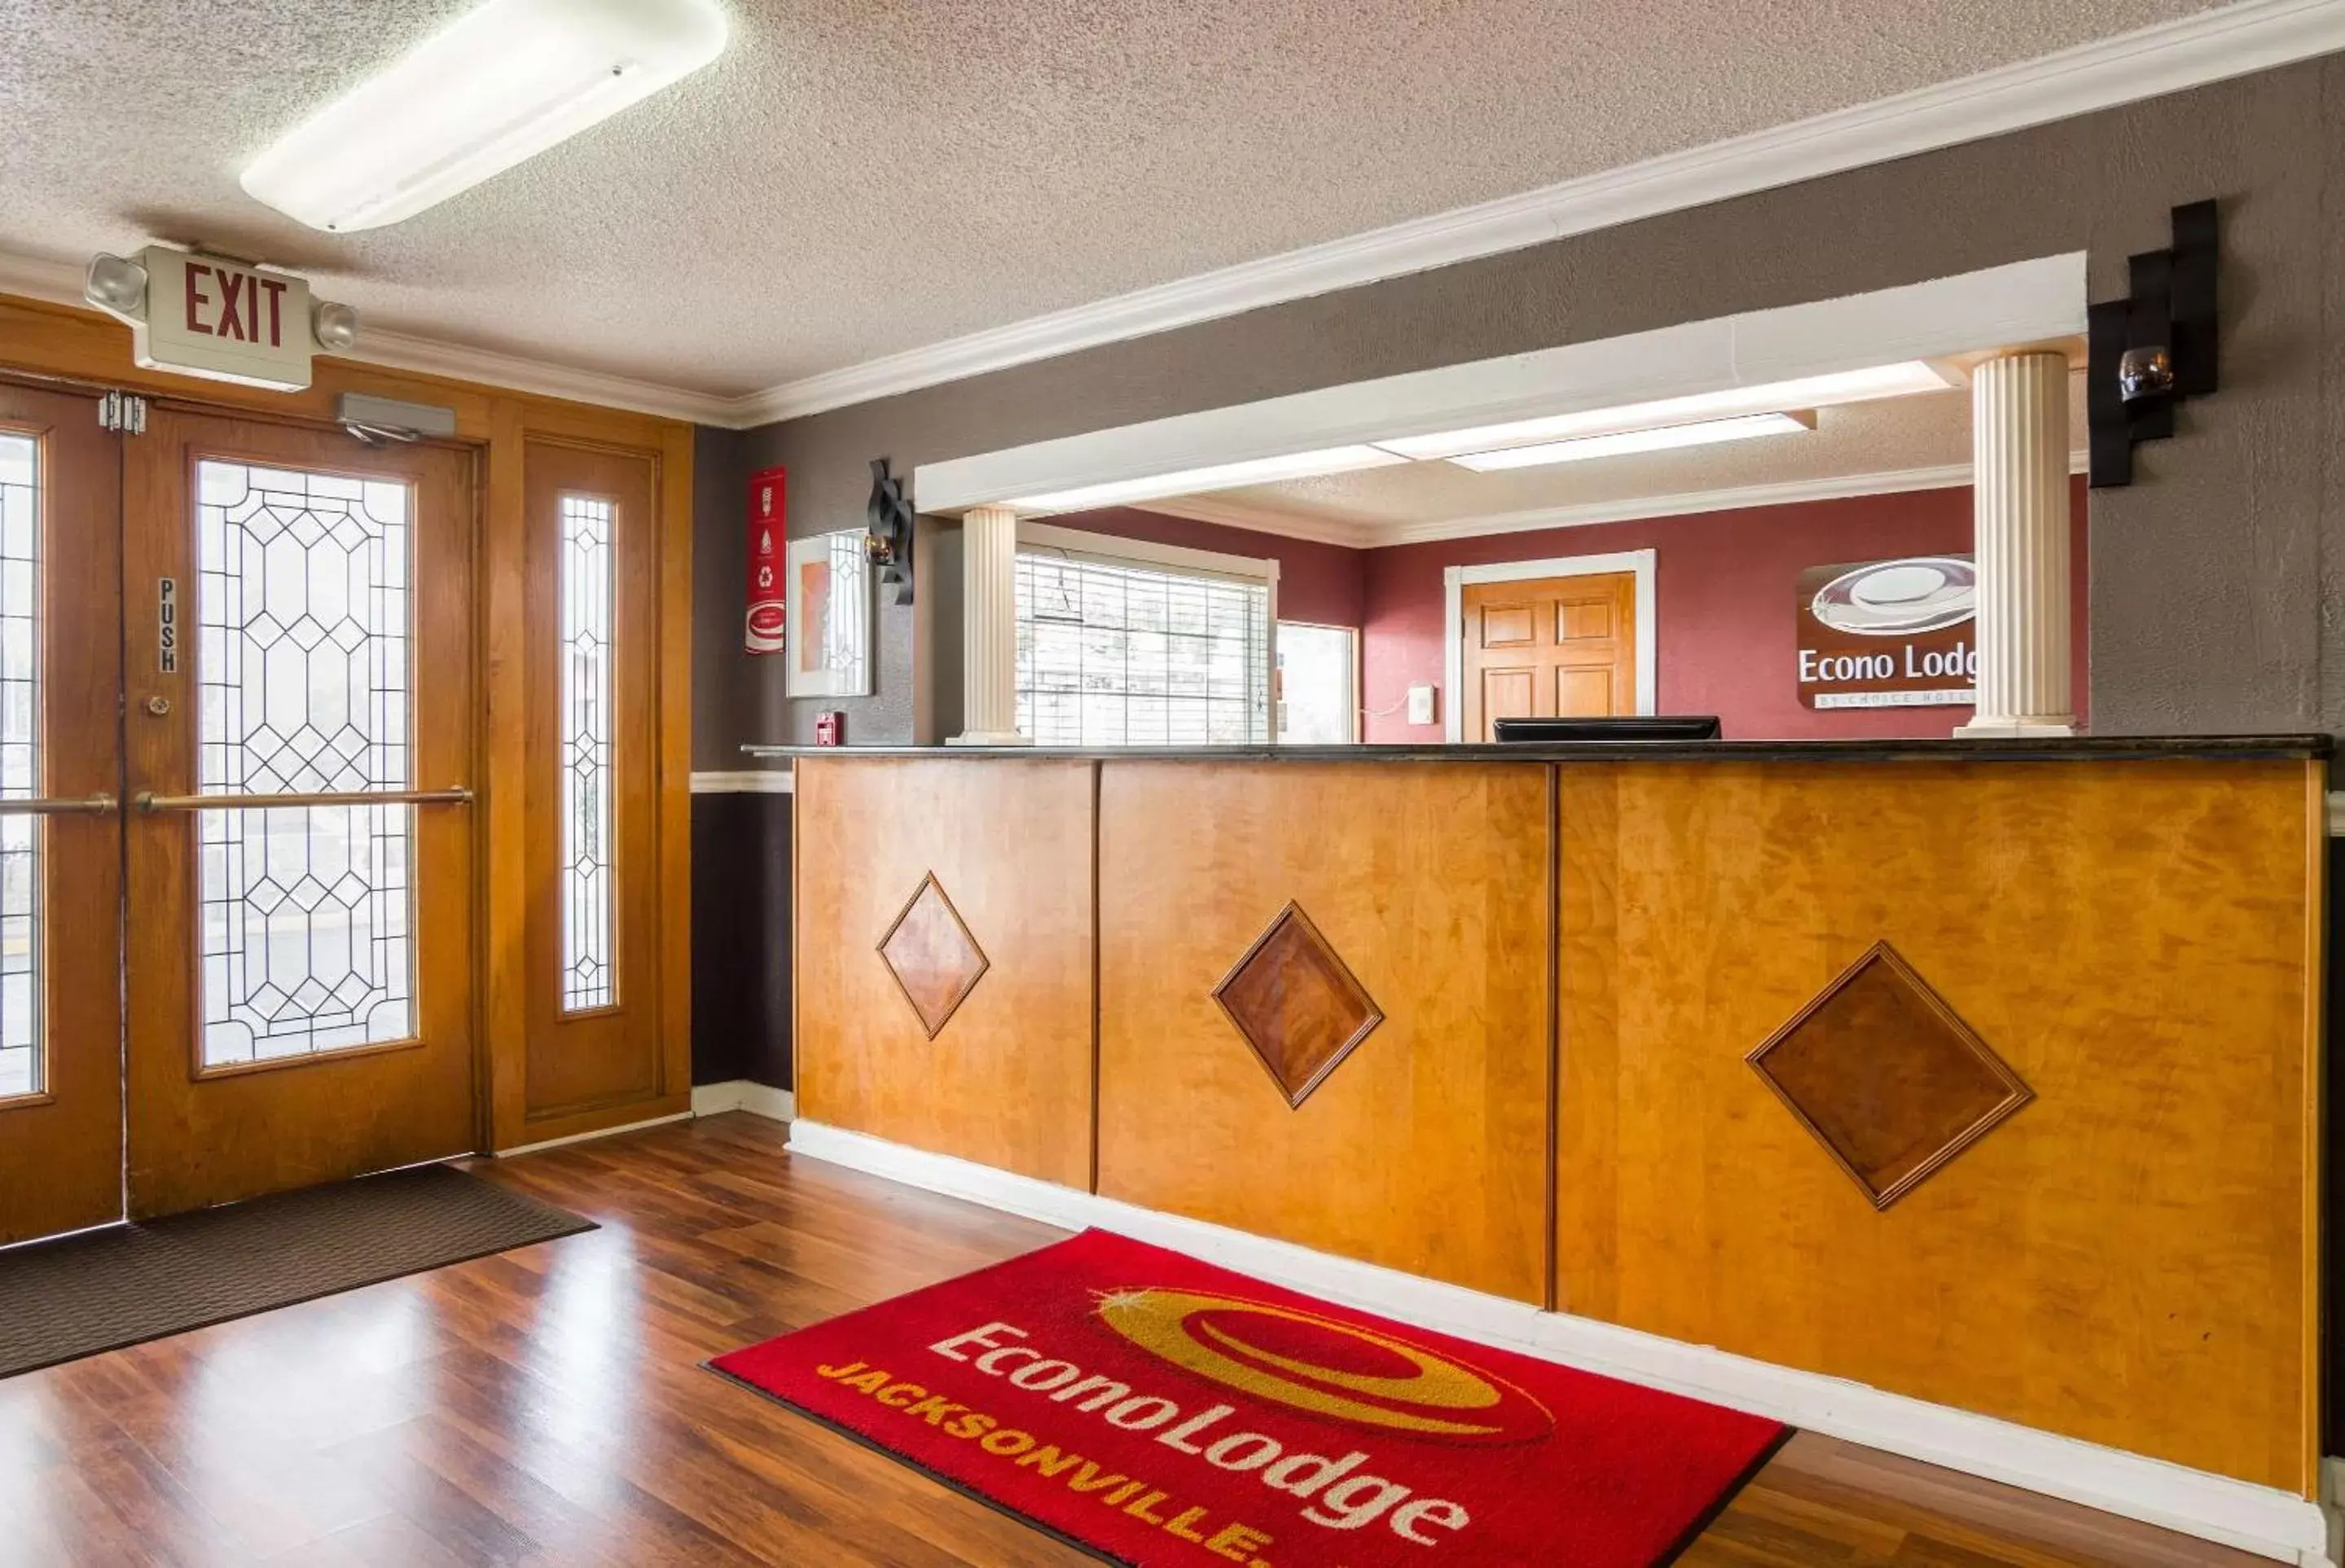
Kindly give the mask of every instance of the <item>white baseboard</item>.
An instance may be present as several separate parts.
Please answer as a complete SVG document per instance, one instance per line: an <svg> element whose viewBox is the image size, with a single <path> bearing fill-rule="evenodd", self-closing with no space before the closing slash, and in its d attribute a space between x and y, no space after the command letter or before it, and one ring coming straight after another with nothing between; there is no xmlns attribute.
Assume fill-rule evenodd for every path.
<svg viewBox="0 0 2345 1568"><path fill-rule="evenodd" d="M1092 1227L1122 1234L1387 1317L1642 1385L1703 1399L1870 1447L2147 1522L2304 1568L2329 1564L2329 1529L2322 1508L2299 1496L1842 1380L1563 1314L1132 1205L801 1119L792 1123L789 1151L1071 1229Z"/></svg>
<svg viewBox="0 0 2345 1568"><path fill-rule="evenodd" d="M688 779L689 792L695 795L712 793L794 793L794 771L787 769L757 769L754 770L696 770L690 773Z"/></svg>
<svg viewBox="0 0 2345 1568"><path fill-rule="evenodd" d="M789 1091L743 1079L694 1086L692 1093L692 1115L703 1116L739 1110L787 1124L794 1120L794 1095Z"/></svg>

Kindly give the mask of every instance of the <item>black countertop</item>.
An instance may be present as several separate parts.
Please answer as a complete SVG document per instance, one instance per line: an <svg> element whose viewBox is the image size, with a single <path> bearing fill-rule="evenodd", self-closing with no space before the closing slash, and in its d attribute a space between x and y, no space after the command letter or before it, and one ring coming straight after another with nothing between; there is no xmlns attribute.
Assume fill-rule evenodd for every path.
<svg viewBox="0 0 2345 1568"><path fill-rule="evenodd" d="M1387 763L1688 761L1801 761L1879 762L2325 759L2332 754L2332 737L2317 733L2277 736L2086 737L2015 739L1953 738L1919 740L1764 740L1614 742L1558 744L1481 744L1079 748L974 747L828 747L744 744L743 756L756 761L793 761L799 758L942 759L1053 760Z"/></svg>

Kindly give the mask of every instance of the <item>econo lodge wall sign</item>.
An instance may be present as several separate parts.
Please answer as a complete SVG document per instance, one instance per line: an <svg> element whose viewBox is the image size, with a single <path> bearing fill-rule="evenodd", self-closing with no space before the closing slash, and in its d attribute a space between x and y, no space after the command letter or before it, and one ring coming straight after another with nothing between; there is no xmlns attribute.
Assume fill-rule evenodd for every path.
<svg viewBox="0 0 2345 1568"><path fill-rule="evenodd" d="M1956 706L1974 703L1977 657L1973 636L1976 594L1974 564L1969 555L1941 555L1812 567L1800 576L1796 590L1797 679L1802 703L1812 708Z"/></svg>

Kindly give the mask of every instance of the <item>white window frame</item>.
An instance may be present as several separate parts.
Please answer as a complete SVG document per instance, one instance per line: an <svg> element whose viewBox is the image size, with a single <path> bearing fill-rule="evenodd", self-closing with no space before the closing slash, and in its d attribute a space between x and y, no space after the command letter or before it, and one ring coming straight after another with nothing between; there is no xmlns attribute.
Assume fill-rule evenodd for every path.
<svg viewBox="0 0 2345 1568"><path fill-rule="evenodd" d="M1349 636L1351 651L1351 700L1346 744L1355 745L1361 743L1364 667L1363 633L1361 627L1337 623L1297 619L1289 620L1286 624L1315 629L1343 631ZM1279 668L1276 658L1276 634L1278 623L1274 619L1272 630L1272 667L1274 675ZM1277 744L1277 705L1274 699L1272 716L1273 741Z"/></svg>
<svg viewBox="0 0 2345 1568"><path fill-rule="evenodd" d="M1657 713L1658 630L1656 610L1656 548L1533 560L1447 566L1445 570L1445 692L1443 704L1446 741L1462 742L1463 623L1461 589L1468 585L1626 573L1634 573L1635 714L1648 716Z"/></svg>
<svg viewBox="0 0 2345 1568"><path fill-rule="evenodd" d="M1161 570L1265 587L1267 599L1264 666L1262 672L1264 709L1267 717L1265 744L1275 744L1275 671L1277 667L1278 584L1280 563L1274 558L1249 557L1091 533L1020 518L1017 524L1017 549L1020 554L1046 554L1112 566ZM1132 747L1135 751L1162 748Z"/></svg>

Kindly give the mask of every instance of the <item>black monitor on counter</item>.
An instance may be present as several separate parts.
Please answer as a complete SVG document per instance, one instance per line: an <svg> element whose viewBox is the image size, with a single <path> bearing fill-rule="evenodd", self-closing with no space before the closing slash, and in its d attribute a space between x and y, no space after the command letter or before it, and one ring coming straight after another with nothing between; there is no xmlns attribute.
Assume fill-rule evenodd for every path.
<svg viewBox="0 0 2345 1568"><path fill-rule="evenodd" d="M1712 741L1721 738L1721 721L1716 715L1668 715L1565 718L1501 718L1493 721L1497 742L1542 744Z"/></svg>

